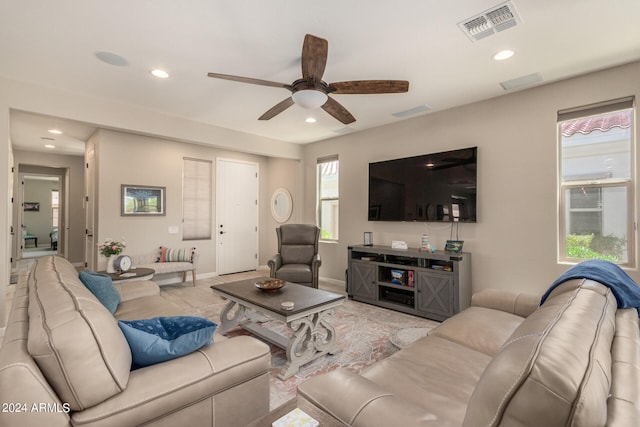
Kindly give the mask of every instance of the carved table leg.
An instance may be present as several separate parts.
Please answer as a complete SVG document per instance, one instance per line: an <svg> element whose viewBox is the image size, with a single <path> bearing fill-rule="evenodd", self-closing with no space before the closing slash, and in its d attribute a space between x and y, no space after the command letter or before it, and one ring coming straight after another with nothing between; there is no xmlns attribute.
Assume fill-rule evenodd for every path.
<svg viewBox="0 0 640 427"><path fill-rule="evenodd" d="M246 307L240 305L233 301L229 300L222 311L220 317L221 318L220 333L224 335L231 329L239 325L240 322L244 316ZM230 312L234 306L237 306L236 310L232 317L228 317Z"/></svg>
<svg viewBox="0 0 640 427"><path fill-rule="evenodd" d="M312 314L308 316L289 322L288 326L295 332L289 342L286 351L287 361L277 377L283 380L293 375L298 371L299 367L316 358L326 354L337 354L340 350L336 343L336 334L332 325L325 319L334 313L333 309L321 312Z"/></svg>

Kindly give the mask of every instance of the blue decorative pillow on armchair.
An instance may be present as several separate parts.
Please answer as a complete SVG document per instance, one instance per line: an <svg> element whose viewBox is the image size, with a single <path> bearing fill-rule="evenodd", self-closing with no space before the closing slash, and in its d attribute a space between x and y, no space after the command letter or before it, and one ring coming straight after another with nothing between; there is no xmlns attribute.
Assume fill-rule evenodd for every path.
<svg viewBox="0 0 640 427"><path fill-rule="evenodd" d="M88 269L79 273L79 277L82 282L94 295L112 314L115 313L121 301L121 296L113 284L112 280L108 275L94 272Z"/></svg>
<svg viewBox="0 0 640 427"><path fill-rule="evenodd" d="M118 321L119 326L128 341L132 354L133 363L132 370L177 358L195 351L205 345L213 343L213 335L218 325L206 318L191 316L177 316L175 317L157 317L149 319L126 321Z"/></svg>

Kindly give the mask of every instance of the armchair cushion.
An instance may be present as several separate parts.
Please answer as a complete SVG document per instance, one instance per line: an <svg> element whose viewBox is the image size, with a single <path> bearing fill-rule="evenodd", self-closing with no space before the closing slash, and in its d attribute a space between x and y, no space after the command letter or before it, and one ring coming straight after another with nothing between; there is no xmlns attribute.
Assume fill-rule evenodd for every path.
<svg viewBox="0 0 640 427"><path fill-rule="evenodd" d="M213 334L218 325L208 319L192 316L177 316L175 317L157 317L149 319L126 321L118 321L119 326L126 338L131 349L134 369L170 360L190 353L205 345L213 342Z"/></svg>
<svg viewBox="0 0 640 427"><path fill-rule="evenodd" d="M311 269L309 265L303 264L286 264L281 266L277 272L277 277L283 280L295 283L310 283L313 279L313 274Z"/></svg>

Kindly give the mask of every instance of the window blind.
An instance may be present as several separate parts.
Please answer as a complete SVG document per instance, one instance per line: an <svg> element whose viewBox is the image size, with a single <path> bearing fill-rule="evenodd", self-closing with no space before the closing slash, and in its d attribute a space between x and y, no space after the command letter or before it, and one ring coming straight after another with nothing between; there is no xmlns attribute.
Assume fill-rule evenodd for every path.
<svg viewBox="0 0 640 427"><path fill-rule="evenodd" d="M207 160L184 158L183 175L183 240L198 240L211 239L212 223L212 162Z"/></svg>

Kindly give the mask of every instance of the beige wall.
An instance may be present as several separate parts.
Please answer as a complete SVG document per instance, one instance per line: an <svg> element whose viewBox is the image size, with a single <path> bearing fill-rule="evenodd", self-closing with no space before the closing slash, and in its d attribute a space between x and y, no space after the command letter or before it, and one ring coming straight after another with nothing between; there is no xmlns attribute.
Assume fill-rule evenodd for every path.
<svg viewBox="0 0 640 427"><path fill-rule="evenodd" d="M392 240L404 240L412 247L418 247L421 235L426 231L435 245L441 250L450 234L449 225L440 223L367 222L368 162L474 146L478 146L478 224L459 224L460 239L465 241L464 250L472 253L473 291L491 287L536 292L543 292L567 266L557 264L557 173L556 116L557 110L631 95L640 96L640 63L636 63L441 112L434 113L386 126L305 146L305 219L314 220L315 192L314 176L316 158L338 153L340 161L340 240L339 244L322 244L322 276L343 280L346 267L348 244L362 244L364 231L373 231L375 244L390 245ZM628 271L636 281L640 281L638 270Z"/></svg>
<svg viewBox="0 0 640 427"><path fill-rule="evenodd" d="M259 185L259 264L264 265L267 259L276 249L275 222L272 218L269 203L273 190L279 187L292 187L294 195L298 193L296 177L300 175L299 161L271 159L267 157L218 149L164 139L101 129L95 137L98 141L98 192L99 196L98 211L99 219L97 243L109 237L119 239L124 237L127 243L126 254L147 254L162 245L173 247L195 246L200 254L199 275L205 276L216 272L216 259L215 222L212 226L212 240L182 241L182 234L169 234L169 227L182 228L182 177L184 157L211 160L213 165L214 212L215 214L215 189L216 159L223 158L257 163L260 176ZM121 217L121 184L159 186L166 187L166 216L150 217ZM105 260L98 258L98 268L105 268ZM295 197L293 206L301 206L300 199Z"/></svg>

